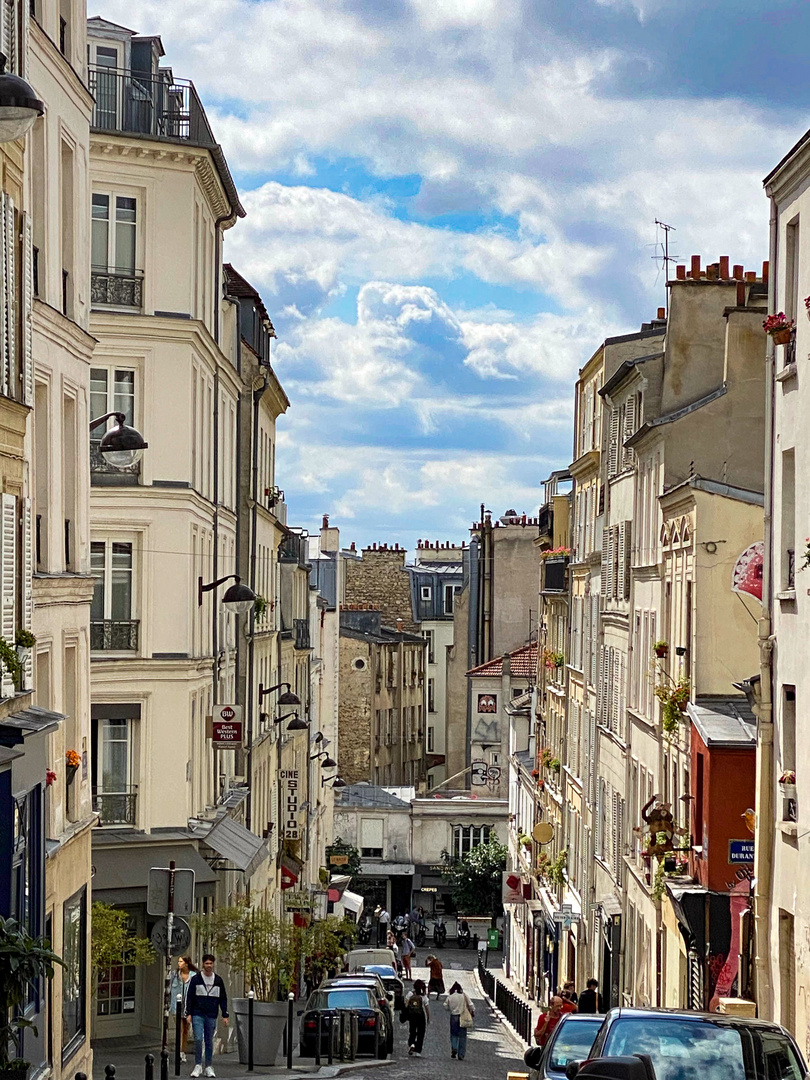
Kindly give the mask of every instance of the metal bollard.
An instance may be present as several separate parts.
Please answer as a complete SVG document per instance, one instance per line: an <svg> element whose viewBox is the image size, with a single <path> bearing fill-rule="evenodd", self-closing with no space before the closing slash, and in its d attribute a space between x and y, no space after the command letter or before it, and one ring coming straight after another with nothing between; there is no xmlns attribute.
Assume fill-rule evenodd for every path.
<svg viewBox="0 0 810 1080"><path fill-rule="evenodd" d="M107 1080L114 1080L116 1072L115 1066L110 1064L106 1066L104 1070Z"/></svg>
<svg viewBox="0 0 810 1080"><path fill-rule="evenodd" d="M168 1080L169 1072L169 1053L167 1049L161 1050L160 1059L160 1080Z"/></svg>
<svg viewBox="0 0 810 1080"><path fill-rule="evenodd" d="M339 1022L340 1042L340 1061L345 1062L345 1010L340 1010L339 1016L340 1018Z"/></svg>
<svg viewBox="0 0 810 1080"><path fill-rule="evenodd" d="M181 1058L181 1050L183 1022L182 994L178 993L176 1001L175 1040L174 1067L174 1076L180 1076Z"/></svg>
<svg viewBox="0 0 810 1080"><path fill-rule="evenodd" d="M315 1063L319 1068L321 1064L321 1049L322 1027L321 1023L322 1015L320 1011L317 1012L316 1027L315 1056Z"/></svg>
<svg viewBox="0 0 810 1080"><path fill-rule="evenodd" d="M295 995L291 991L288 995L287 1030L286 1061L288 1070L292 1070L293 1027L294 1023L293 1016Z"/></svg>
<svg viewBox="0 0 810 1080"><path fill-rule="evenodd" d="M328 1020L327 1045L327 1061L329 1065L333 1065L333 1055L334 1035L335 1029L334 1016L331 1016Z"/></svg>
<svg viewBox="0 0 810 1080"><path fill-rule="evenodd" d="M150 1053L145 1054L145 1070L144 1074L145 1080L153 1080L154 1076L154 1056Z"/></svg>
<svg viewBox="0 0 810 1080"><path fill-rule="evenodd" d="M247 1066L247 1071L253 1071L254 1067L254 1009L255 993L252 988L248 993L248 1006L247 1055L248 1059Z"/></svg>

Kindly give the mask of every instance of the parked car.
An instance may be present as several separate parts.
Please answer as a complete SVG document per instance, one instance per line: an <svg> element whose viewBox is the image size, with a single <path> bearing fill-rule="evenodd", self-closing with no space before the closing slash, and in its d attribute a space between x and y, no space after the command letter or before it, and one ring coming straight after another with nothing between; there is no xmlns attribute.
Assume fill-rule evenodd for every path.
<svg viewBox="0 0 810 1080"><path fill-rule="evenodd" d="M391 949L385 948L367 948L351 950L346 956L347 970L352 973L365 966L379 964L392 966L396 969L397 965L395 955Z"/></svg>
<svg viewBox="0 0 810 1080"><path fill-rule="evenodd" d="M405 995L404 984L393 967L389 965L377 964L371 964L357 970L366 973L372 973L378 975L382 981L387 992L394 994L394 1007L397 1012L403 1008Z"/></svg>
<svg viewBox="0 0 810 1080"><path fill-rule="evenodd" d="M379 975L372 973L352 974L339 975L324 981L318 989L325 990L347 986L360 986L372 989L380 1008L386 1015L387 1040L389 1053L393 1051L394 1039L394 994L388 991Z"/></svg>
<svg viewBox="0 0 810 1080"><path fill-rule="evenodd" d="M557 1025L543 1050L539 1066L534 1076L545 1080L561 1080L566 1074L567 1066L572 1062L581 1062L588 1057L597 1034L605 1018L603 1014L582 1014L572 1013L565 1016Z"/></svg>
<svg viewBox="0 0 810 1080"><path fill-rule="evenodd" d="M342 1008L358 1013L358 1053L368 1053L381 1059L387 1058L389 1038L386 1015L379 1006L374 991L366 986L339 986L329 989L318 989L310 995L301 1018L299 1047L300 1057L314 1057L318 1027L318 1010L324 1015L322 1031L327 1032ZM328 1051L328 1037L324 1032L321 1042L321 1053L325 1055Z"/></svg>
<svg viewBox="0 0 810 1080"><path fill-rule="evenodd" d="M800 1080L805 1080L807 1068L799 1048L790 1034L777 1024L723 1014L636 1008L618 1008L608 1011L587 1059L649 1054L657 1080ZM570 1080L576 1075L578 1063L568 1064L566 1074Z"/></svg>

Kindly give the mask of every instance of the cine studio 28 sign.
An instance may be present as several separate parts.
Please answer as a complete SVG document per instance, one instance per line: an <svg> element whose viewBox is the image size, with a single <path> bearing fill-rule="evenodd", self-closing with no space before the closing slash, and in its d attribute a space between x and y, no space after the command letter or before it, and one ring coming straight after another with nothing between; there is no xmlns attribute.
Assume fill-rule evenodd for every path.
<svg viewBox="0 0 810 1080"><path fill-rule="evenodd" d="M279 770L279 778L282 785L283 811L283 834L286 839L300 839L300 829L298 820L299 800L299 770L295 769Z"/></svg>

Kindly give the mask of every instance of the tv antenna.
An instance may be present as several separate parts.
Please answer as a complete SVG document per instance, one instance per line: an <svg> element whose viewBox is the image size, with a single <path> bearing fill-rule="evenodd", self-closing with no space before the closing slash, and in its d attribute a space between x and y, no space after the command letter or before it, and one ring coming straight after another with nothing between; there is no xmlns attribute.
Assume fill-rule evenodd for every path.
<svg viewBox="0 0 810 1080"><path fill-rule="evenodd" d="M665 275L665 283L669 275L669 262L675 263L678 257L669 254L669 232L676 231L675 227L656 218L654 222L656 229L660 228L663 232L663 255L655 254L652 258L663 263ZM666 290L665 303L666 311L668 316L669 294ZM659 242L656 236L656 247L658 247Z"/></svg>

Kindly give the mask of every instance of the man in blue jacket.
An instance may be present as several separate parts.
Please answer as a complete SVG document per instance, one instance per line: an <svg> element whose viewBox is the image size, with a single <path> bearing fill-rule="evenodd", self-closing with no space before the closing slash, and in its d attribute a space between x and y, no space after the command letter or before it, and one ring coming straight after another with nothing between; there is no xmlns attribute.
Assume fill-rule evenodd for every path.
<svg viewBox="0 0 810 1080"><path fill-rule="evenodd" d="M215 1073L212 1067L213 1045L219 1011L226 1026L228 1022L227 997L225 986L221 977L214 972L215 956L209 953L202 957L202 971L193 975L188 986L186 1001L187 1013L191 1018L195 1044L195 1066L191 1073L191 1077L200 1077L203 1072L203 1046L205 1053L205 1077L214 1077Z"/></svg>

